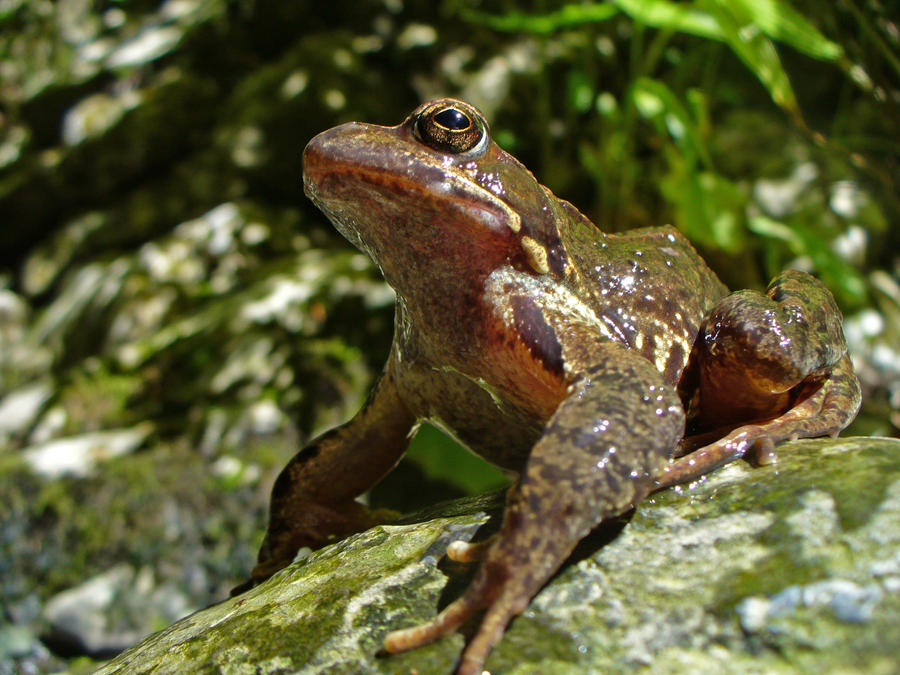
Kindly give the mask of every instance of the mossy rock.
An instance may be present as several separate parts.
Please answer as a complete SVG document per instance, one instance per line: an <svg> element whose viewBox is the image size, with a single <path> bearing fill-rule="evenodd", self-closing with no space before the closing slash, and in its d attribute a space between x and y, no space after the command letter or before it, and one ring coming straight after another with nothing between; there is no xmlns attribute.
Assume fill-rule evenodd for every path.
<svg viewBox="0 0 900 675"><path fill-rule="evenodd" d="M800 440L781 446L776 464L754 469L739 461L690 486L665 491L644 502L629 521L598 529L514 623L486 664L493 673L625 673L640 668L653 673L824 672L892 673L900 668L900 440L872 438ZM196 613L151 636L106 665L99 673L251 672L358 673L450 673L465 640L459 633L409 653L385 657L379 649L386 632L425 620L457 593L466 576L454 565L446 566L451 584L437 564L451 539L470 539L481 525L498 519L498 499L452 502L441 517L378 527L311 554L254 590Z"/></svg>

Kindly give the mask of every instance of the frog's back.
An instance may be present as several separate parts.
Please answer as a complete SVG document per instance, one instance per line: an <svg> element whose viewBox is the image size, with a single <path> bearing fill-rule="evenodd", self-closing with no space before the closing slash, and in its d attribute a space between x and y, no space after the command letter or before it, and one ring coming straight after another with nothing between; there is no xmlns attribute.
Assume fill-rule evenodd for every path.
<svg viewBox="0 0 900 675"><path fill-rule="evenodd" d="M603 233L566 201L562 203L570 224L561 228L570 265L573 269L570 282L578 287L576 291L598 317L598 326L605 336L638 351L655 365L670 383L677 382L686 363L703 318L717 301L729 292L684 236L671 226L637 229L619 235Z"/></svg>

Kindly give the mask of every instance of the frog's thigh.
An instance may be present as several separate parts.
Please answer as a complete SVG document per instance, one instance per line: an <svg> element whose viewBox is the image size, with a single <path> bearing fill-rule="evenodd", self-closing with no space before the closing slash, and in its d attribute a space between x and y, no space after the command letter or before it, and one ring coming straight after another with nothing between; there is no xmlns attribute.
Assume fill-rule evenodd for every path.
<svg viewBox="0 0 900 675"><path fill-rule="evenodd" d="M758 463L769 463L774 457L774 444L783 440L819 436L827 434L835 435L855 418L860 404L860 385L853 371L849 355L845 355L815 392L778 417L767 422L738 427L719 440L698 449L680 458L669 466L657 484L657 489L691 481L734 459L752 452Z"/></svg>
<svg viewBox="0 0 900 675"><path fill-rule="evenodd" d="M841 316L829 291L815 278L805 273L791 270L783 273L771 283L765 295L755 291L739 291L728 296L718 303L704 321L693 355L699 367L699 421L702 427L712 428L774 417L786 411L796 399L794 388L809 379L820 379L847 353L841 328Z"/></svg>
<svg viewBox="0 0 900 675"><path fill-rule="evenodd" d="M488 545L479 571L468 590L428 624L390 634L384 644L389 651L404 651L451 632L477 609L488 607L478 629L463 654L459 673L478 673L489 650L501 638L509 620L518 615L577 545L601 520L627 510L651 491L683 432L684 413L675 389L665 385L659 372L649 362L619 346L608 343L596 346L599 364L585 370L570 387L567 396L546 425L544 433L534 447L518 484L510 490L502 528Z"/></svg>
<svg viewBox="0 0 900 675"><path fill-rule="evenodd" d="M253 580L259 582L290 563L299 548L303 546L318 548L335 536L341 537L372 525L369 513L354 499L383 478L408 447L410 430L415 423L415 418L400 400L390 362L366 404L349 422L322 435L295 455L279 475L272 490L268 530L260 551L258 563L251 574Z"/></svg>

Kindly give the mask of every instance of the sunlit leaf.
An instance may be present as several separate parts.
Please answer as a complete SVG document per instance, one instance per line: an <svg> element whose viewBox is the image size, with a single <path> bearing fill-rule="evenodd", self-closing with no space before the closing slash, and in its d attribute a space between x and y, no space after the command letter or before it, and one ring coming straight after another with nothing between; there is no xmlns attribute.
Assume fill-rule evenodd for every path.
<svg viewBox="0 0 900 675"><path fill-rule="evenodd" d="M724 0L700 0L701 4L716 18L722 30L725 40L732 50L756 76L766 88L775 103L792 113L796 119L801 119L799 107L788 77L782 66L780 59L774 45L760 26L754 23L752 15L745 11L740 3L734 3Z"/></svg>
<svg viewBox="0 0 900 675"><path fill-rule="evenodd" d="M567 5L556 11L541 15L535 15L514 11L498 16L476 11L465 11L461 14L466 20L485 25L495 30L506 32L524 32L540 34L550 33L563 28L574 27L588 23L599 23L607 20L618 14L619 10L614 4L604 3L585 5Z"/></svg>
<svg viewBox="0 0 900 675"><path fill-rule="evenodd" d="M682 164L673 163L672 169L662 182L661 188L668 201L675 206L677 226L693 241L702 245L733 253L742 249L745 241L744 216L747 198L740 188L726 178L711 171L697 172Z"/></svg>
<svg viewBox="0 0 900 675"><path fill-rule="evenodd" d="M697 126L687 110L675 94L661 81L644 77L636 80L631 90L633 102L642 116L655 122L659 131L668 134L685 154L689 156L691 160L698 159L707 167L711 165L711 160L697 132Z"/></svg>
<svg viewBox="0 0 900 675"><path fill-rule="evenodd" d="M782 241L788 244L793 253L797 255L802 254L803 250L802 239L788 226L783 223L758 214L748 220L748 228L753 232L765 237Z"/></svg>
<svg viewBox="0 0 900 675"><path fill-rule="evenodd" d="M617 114L619 110L619 105L614 95L609 92L601 92L596 99L595 105L598 112L605 117L610 118Z"/></svg>
<svg viewBox="0 0 900 675"><path fill-rule="evenodd" d="M828 39L801 15L781 0L698 0L696 4L677 3L664 0L612 0L607 3L580 5L567 5L554 12L536 16L514 11L498 17L479 12L465 12L464 17L501 31L514 32L549 33L562 28L606 21L622 11L636 21L651 27L725 42L765 86L774 102L800 119L799 107L788 77L783 68L772 39L781 41L806 54L821 59L834 60L842 55L841 47Z"/></svg>
<svg viewBox="0 0 900 675"><path fill-rule="evenodd" d="M843 54L843 50L838 44L827 39L820 31L789 5L781 0L730 0L729 6L740 7L742 12L751 18L767 36L813 57L826 60L835 60Z"/></svg>
<svg viewBox="0 0 900 675"><path fill-rule="evenodd" d="M818 58L835 59L840 55L840 47L828 40L801 16L778 0L741 0L735 3L728 0L700 0L694 5L678 4L661 0L612 0L616 5L634 19L652 27L689 33L697 36L724 41L756 76L769 92L775 102L799 118L799 107L788 77L784 70L774 45L769 38L781 40L799 50Z"/></svg>
<svg viewBox="0 0 900 675"><path fill-rule="evenodd" d="M612 0L616 6L635 20L647 26L677 32L683 32L702 37L720 40L725 40L721 30L715 17L709 13L692 5L669 2L665 0Z"/></svg>
<svg viewBox="0 0 900 675"><path fill-rule="evenodd" d="M729 8L746 16L768 37L785 43L800 51L816 58L834 60L841 56L843 51L840 45L828 39L814 26L783 0L717 0L717 4ZM614 4L634 19L651 27L689 33L697 36L720 40L726 40L718 15L706 2L695 5L670 2L666 0L612 0Z"/></svg>

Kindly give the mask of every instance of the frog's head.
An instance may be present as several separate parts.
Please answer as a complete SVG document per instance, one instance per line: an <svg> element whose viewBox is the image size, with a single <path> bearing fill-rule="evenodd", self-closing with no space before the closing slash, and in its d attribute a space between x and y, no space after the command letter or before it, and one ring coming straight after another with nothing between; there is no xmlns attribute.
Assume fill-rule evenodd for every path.
<svg viewBox="0 0 900 675"><path fill-rule="evenodd" d="M487 122L476 108L462 101L444 97L419 106L400 126L387 127L351 122L323 132L311 140L304 152L304 190L349 241L370 255L383 271L388 282L401 294L428 282L432 292L450 291L485 276L500 265L508 264L540 274L563 274L567 262L557 232L560 204L523 165L492 142Z"/></svg>

